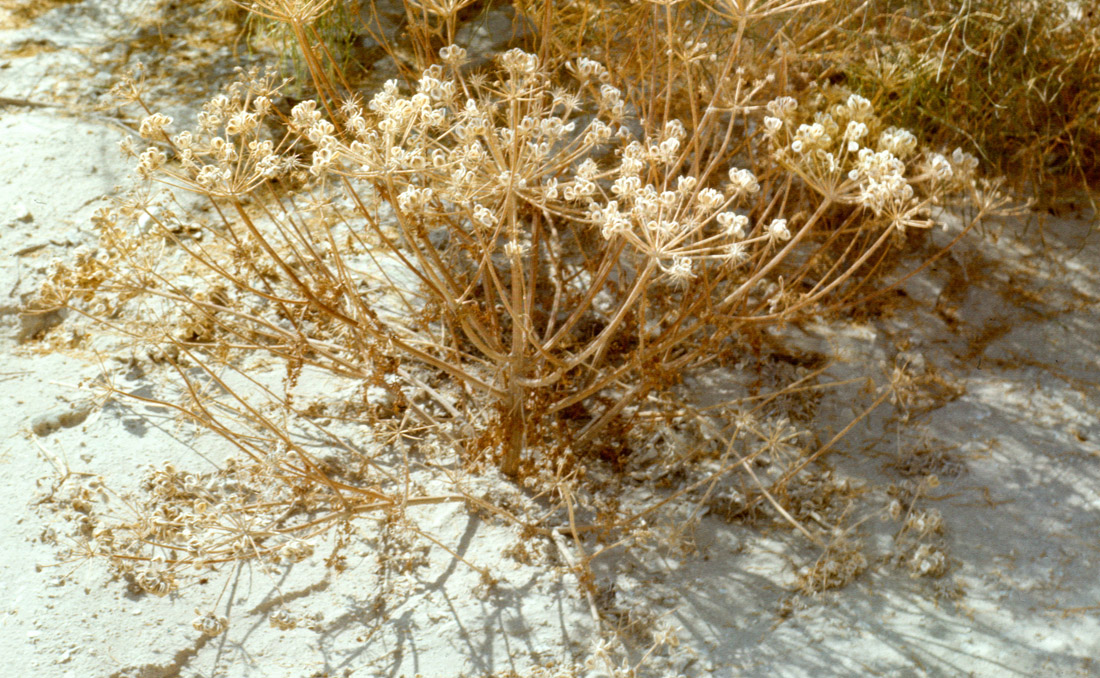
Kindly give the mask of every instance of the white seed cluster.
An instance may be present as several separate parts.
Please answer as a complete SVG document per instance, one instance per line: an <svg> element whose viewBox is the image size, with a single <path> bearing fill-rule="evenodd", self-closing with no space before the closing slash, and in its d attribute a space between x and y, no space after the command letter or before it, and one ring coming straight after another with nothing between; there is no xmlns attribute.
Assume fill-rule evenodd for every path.
<svg viewBox="0 0 1100 678"><path fill-rule="evenodd" d="M272 114L271 98L275 93L274 76L261 77L252 74L248 83L236 83L224 94L219 94L206 103L198 115L198 129L182 131L170 137L168 133L173 119L155 112L142 121L139 130L142 137L169 145L174 157L170 158L162 146L147 148L138 158L138 176L222 197L242 196L268 180L284 176L297 168L299 161L287 145L265 137L263 121ZM321 121L314 102L305 102L294 110L290 128L318 146L311 169L315 174L323 170L334 155L329 142L333 129L331 124Z"/></svg>
<svg viewBox="0 0 1100 678"><path fill-rule="evenodd" d="M946 573L948 565L947 558L943 551L929 544L920 544L914 552L909 561L910 576L914 578L923 577L939 577Z"/></svg>
<svg viewBox="0 0 1100 678"><path fill-rule="evenodd" d="M212 611L204 613L197 609L194 611L198 616L192 622L192 627L198 631L209 637L215 637L226 631L229 625L228 619L224 616L218 615Z"/></svg>
<svg viewBox="0 0 1100 678"><path fill-rule="evenodd" d="M965 188L973 178L976 160L957 149L950 159L938 154L918 154L918 140L910 131L894 127L884 127L875 115L871 101L852 93L841 102L832 103L829 96L820 92L807 110L800 110L798 103L790 97L777 98L767 105L768 115L763 122L763 135L771 142L775 159L822 194L840 201L864 207L877 217L884 217L900 229L907 225L928 225L914 218L921 209L918 185L935 181L924 193L944 193Z"/></svg>
<svg viewBox="0 0 1100 678"><path fill-rule="evenodd" d="M466 215L469 225L486 233L498 232L516 201L590 222L606 239L622 237L649 258L673 281L684 282L694 279L698 265L709 260L740 263L747 252L742 240L750 229L745 214L734 210L761 190L751 170L734 168L725 186L700 186L696 177L674 171L682 160L687 131L681 122L671 119L653 136L634 138L620 125L626 107L620 91L607 83L607 69L593 60L579 59L568 67L582 85L576 93L550 87L537 56L513 49L500 56L503 76L481 87L458 84L456 47L441 50L443 64L425 69L413 92L403 93L398 81L388 81L363 110L350 102L341 108L343 135L335 134L311 102L303 102L292 111L291 127L315 145L310 172L321 179L332 172L381 186L402 212L425 219L452 219L456 211ZM528 251L516 233L500 243L509 258ZM617 163L607 166L597 160L615 140L621 140ZM586 94L594 99L595 115L582 122L575 116ZM760 235L763 242L783 236L778 230Z"/></svg>
<svg viewBox="0 0 1100 678"><path fill-rule="evenodd" d="M299 539L291 539L280 547L277 552L279 558L292 563L298 563L303 561L313 555L314 547L312 543Z"/></svg>

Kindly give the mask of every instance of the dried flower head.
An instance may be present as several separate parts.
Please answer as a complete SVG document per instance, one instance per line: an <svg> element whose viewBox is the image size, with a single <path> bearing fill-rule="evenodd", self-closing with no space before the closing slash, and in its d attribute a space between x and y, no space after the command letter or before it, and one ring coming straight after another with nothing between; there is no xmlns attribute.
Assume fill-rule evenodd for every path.
<svg viewBox="0 0 1100 678"><path fill-rule="evenodd" d="M155 140L160 140L166 137L164 128L172 123L172 118L159 113L153 113L142 120L139 129L140 136L146 139Z"/></svg>
<svg viewBox="0 0 1100 678"><path fill-rule="evenodd" d="M215 637L227 630L229 623L228 619L224 616L218 615L212 611L203 613L197 607L195 612L198 616L192 622L192 626L198 631L209 637Z"/></svg>

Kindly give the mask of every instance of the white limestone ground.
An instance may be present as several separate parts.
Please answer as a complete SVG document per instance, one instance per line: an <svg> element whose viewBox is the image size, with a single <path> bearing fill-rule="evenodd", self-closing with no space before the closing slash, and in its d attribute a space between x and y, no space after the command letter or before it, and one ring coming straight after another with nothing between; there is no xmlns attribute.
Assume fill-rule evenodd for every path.
<svg viewBox="0 0 1100 678"><path fill-rule="evenodd" d="M957 251L906 282L892 312L871 322L793 329L782 341L836 358L831 377L870 376L880 384L898 365L926 386L912 400L883 406L857 426L829 458L837 473L866 490L853 510L869 518L858 530L867 567L849 586L809 599L791 596L797 573L821 554L801 537L779 526L745 527L708 514L698 526L695 554L639 553L600 563L596 575L616 599L608 608L650 613L676 626L680 645L646 661L650 675L721 676L1092 676L1100 672L1100 510L1100 237L1081 215L1063 219L1021 219L966 238ZM109 85L103 64L128 58L125 39L150 10L146 3L62 2L28 22L19 18L23 0L0 0L0 96L57 106L0 105L0 412L0 649L5 674L49 678L206 676L450 676L583 674L594 626L574 578L556 566L523 565L500 555L519 538L511 530L445 506L417 515L423 528L503 580L493 593L482 590L476 574L439 548L428 550L428 565L392 587L384 598L368 540L352 549L347 572L330 577L315 557L277 582L283 598L302 614L320 614L314 629L276 630L266 621L279 593L258 570L230 571L164 599L135 594L94 563L75 570L56 561L69 527L48 509L57 471L107 476L117 488L135 480L143 466L168 460L196 467L205 455L225 454L218 442L177 426L165 413L115 402L99 409L80 387L104 369L87 351L42 351L32 337L61 319L23 318L17 312L51 260L93 241L88 217L129 171L115 151L125 117L110 109L91 112ZM945 526L923 555L945 555L943 577L910 577L914 553L894 541L900 523L877 517L891 499L886 489L931 473L941 481L917 506L940 510ZM820 411L820 438L850 421L871 399L854 388L828 396ZM227 633L209 640L190 627L196 609L220 598L220 612L233 620ZM161 94L181 119L201 101L193 90L181 89L173 105L169 86ZM722 390L721 373L694 377L697 386ZM138 390L154 380L134 371L127 385ZM954 237L958 224L930 235L937 244Z"/></svg>

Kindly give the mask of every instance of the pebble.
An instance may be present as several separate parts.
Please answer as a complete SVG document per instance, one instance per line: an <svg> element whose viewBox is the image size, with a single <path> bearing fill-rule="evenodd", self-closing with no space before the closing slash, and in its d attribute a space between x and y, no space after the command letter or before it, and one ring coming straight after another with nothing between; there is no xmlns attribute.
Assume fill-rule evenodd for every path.
<svg viewBox="0 0 1100 678"><path fill-rule="evenodd" d="M34 417L31 422L31 428L35 435L41 437L46 436L61 428L67 428L75 426L85 421L94 408L91 403L81 403L68 408L59 408Z"/></svg>
<svg viewBox="0 0 1100 678"><path fill-rule="evenodd" d="M13 227L19 222L28 224L34 221L33 215L24 202L17 202L14 206L11 213L11 220L8 224Z"/></svg>

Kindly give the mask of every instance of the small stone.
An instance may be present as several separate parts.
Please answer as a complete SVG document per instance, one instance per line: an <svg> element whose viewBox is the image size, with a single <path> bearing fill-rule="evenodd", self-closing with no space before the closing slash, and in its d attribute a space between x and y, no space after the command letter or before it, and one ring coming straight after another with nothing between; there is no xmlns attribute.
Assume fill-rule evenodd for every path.
<svg viewBox="0 0 1100 678"><path fill-rule="evenodd" d="M25 223L31 223L34 219L33 215L27 206L23 202L19 202L14 206L12 216L15 221Z"/></svg>
<svg viewBox="0 0 1100 678"><path fill-rule="evenodd" d="M32 432L39 437L44 437L61 428L71 428L84 422L94 409L90 402L82 402L67 408L58 408L32 418L31 425Z"/></svg>

